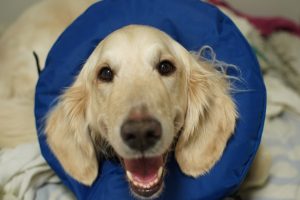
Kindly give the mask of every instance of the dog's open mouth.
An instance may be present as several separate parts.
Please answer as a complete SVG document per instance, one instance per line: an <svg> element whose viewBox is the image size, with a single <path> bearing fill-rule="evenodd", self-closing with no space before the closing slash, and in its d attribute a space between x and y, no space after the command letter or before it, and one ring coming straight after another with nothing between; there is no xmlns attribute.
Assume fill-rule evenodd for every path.
<svg viewBox="0 0 300 200"><path fill-rule="evenodd" d="M139 196L146 198L150 198L158 194L161 190L163 182L164 164L164 157L162 154L161 156L153 157L147 158L149 157L142 157L135 159L123 159L124 166L126 171L126 173L132 192Z"/></svg>

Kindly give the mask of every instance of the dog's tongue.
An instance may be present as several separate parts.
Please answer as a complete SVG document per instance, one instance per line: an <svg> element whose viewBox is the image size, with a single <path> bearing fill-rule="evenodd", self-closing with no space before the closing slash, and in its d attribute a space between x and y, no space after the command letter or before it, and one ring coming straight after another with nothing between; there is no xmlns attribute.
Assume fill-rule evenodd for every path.
<svg viewBox="0 0 300 200"><path fill-rule="evenodd" d="M126 171L128 171L132 174L132 178L136 181L140 182L141 183L147 183L153 181L158 176L158 172L159 168L163 166L163 159L162 155L157 157L147 158L143 157L136 159L124 159L124 163L125 165Z"/></svg>

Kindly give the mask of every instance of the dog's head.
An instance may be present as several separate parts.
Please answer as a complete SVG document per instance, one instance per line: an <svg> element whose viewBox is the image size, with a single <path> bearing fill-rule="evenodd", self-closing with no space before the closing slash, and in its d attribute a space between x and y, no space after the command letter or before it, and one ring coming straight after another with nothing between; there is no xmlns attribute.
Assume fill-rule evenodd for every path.
<svg viewBox="0 0 300 200"><path fill-rule="evenodd" d="M49 145L66 171L77 180L87 185L91 185L97 176L99 162L106 153L107 149L112 148L124 167L131 189L136 196L143 198L153 198L158 196L163 186L163 179L167 154L175 142L175 156L182 171L187 175L196 177L210 170L220 157L235 126L236 113L234 104L229 95L229 87L224 76L207 63L199 61L174 40L164 33L156 29L145 26L131 25L113 32L100 43L89 58L72 86L65 91L57 105L49 114L46 125L46 132Z"/></svg>

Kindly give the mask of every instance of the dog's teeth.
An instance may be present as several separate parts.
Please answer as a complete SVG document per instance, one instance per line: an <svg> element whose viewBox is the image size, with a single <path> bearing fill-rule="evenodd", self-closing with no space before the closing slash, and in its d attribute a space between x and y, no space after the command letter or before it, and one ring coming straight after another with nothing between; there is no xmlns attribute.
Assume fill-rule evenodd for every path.
<svg viewBox="0 0 300 200"><path fill-rule="evenodd" d="M147 185L148 187L149 188L155 184L153 184L154 182L153 181L151 182Z"/></svg>
<svg viewBox="0 0 300 200"><path fill-rule="evenodd" d="M161 166L158 171L158 174L157 175L159 179L162 175L163 169Z"/></svg>
<svg viewBox="0 0 300 200"><path fill-rule="evenodd" d="M135 186L139 186L139 183L135 181L132 181Z"/></svg>
<svg viewBox="0 0 300 200"><path fill-rule="evenodd" d="M132 182L133 178L132 175L130 171L126 171L126 174L130 181L131 180Z"/></svg>
<svg viewBox="0 0 300 200"><path fill-rule="evenodd" d="M156 179L152 181L147 185L147 188L149 188L153 186L158 183L158 178L154 178Z"/></svg>
<svg viewBox="0 0 300 200"><path fill-rule="evenodd" d="M156 184L155 181L156 179L150 183L150 186L152 186Z"/></svg>
<svg viewBox="0 0 300 200"><path fill-rule="evenodd" d="M128 178L133 184L134 185L141 188L148 189L152 187L153 186L158 183L162 175L163 171L163 167L158 168L157 177L152 181L147 184L144 184L134 180L132 173L130 171L126 170L126 174Z"/></svg>

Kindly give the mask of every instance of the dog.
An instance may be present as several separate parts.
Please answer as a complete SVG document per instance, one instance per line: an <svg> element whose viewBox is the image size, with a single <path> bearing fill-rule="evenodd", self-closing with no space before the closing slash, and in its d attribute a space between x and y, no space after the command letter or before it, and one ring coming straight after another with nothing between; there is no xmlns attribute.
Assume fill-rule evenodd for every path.
<svg viewBox="0 0 300 200"><path fill-rule="evenodd" d="M143 198L155 198L162 192L166 158L174 142L175 157L182 171L188 176L197 177L209 171L220 158L228 140L234 131L237 114L234 102L230 96L230 86L225 75L206 62L199 60L166 34L159 30L152 27L139 25L129 25L110 34L98 45L85 64L72 86L65 90L58 103L49 114L45 128L48 144L66 171L78 181L90 186L98 175L98 162L106 148L111 148L124 167L131 190L135 196Z"/></svg>

